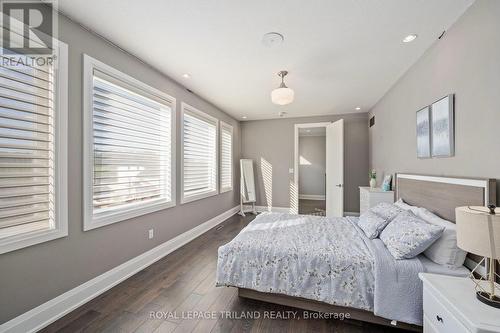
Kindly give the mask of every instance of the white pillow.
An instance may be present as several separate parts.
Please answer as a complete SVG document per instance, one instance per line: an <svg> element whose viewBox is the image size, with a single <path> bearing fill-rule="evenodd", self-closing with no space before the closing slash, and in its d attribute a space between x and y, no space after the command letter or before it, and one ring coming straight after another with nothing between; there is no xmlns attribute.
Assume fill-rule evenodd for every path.
<svg viewBox="0 0 500 333"><path fill-rule="evenodd" d="M445 265L451 268L457 268L463 266L467 253L463 250L457 247L457 243L456 224L441 218L424 208L418 208L416 215L428 223L446 228L440 238L435 241L431 246L424 251L424 255L437 264Z"/></svg>
<svg viewBox="0 0 500 333"><path fill-rule="evenodd" d="M412 206L406 203L400 198L393 204L395 205L402 209L407 211L411 211L416 215L418 215L417 212L419 208L420 207L415 206Z"/></svg>

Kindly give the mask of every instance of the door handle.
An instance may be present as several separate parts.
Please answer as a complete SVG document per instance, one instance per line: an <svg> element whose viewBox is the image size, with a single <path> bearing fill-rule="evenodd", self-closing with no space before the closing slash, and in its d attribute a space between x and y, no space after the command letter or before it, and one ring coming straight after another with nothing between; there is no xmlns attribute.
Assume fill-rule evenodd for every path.
<svg viewBox="0 0 500 333"><path fill-rule="evenodd" d="M336 187L342 187L342 184L337 184Z"/></svg>

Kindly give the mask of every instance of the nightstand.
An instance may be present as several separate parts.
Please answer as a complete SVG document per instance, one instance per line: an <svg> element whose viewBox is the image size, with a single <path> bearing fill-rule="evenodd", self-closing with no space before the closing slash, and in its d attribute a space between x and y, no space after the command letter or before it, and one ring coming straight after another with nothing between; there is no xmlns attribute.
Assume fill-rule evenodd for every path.
<svg viewBox="0 0 500 333"><path fill-rule="evenodd" d="M424 323L424 333L481 333L500 332L500 310L489 306L476 299L474 284L469 278L465 278L425 273L420 273L419 276L423 283L423 301Z"/></svg>
<svg viewBox="0 0 500 333"><path fill-rule="evenodd" d="M373 189L369 187L359 187L360 193L360 215L370 208L375 206L380 203L385 202L390 203L394 203L394 191L384 191L380 188L375 188Z"/></svg>

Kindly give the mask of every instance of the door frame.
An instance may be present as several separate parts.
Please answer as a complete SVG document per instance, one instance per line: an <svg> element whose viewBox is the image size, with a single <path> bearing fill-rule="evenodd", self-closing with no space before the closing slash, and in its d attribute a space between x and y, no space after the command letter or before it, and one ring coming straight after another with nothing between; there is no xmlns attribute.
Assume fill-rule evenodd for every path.
<svg viewBox="0 0 500 333"><path fill-rule="evenodd" d="M299 189L299 130L302 128L308 128L325 127L325 128L329 125L333 123L333 121L328 122L310 123L302 123L294 125L294 182L297 189L297 199L298 201ZM326 149L325 152L326 155Z"/></svg>

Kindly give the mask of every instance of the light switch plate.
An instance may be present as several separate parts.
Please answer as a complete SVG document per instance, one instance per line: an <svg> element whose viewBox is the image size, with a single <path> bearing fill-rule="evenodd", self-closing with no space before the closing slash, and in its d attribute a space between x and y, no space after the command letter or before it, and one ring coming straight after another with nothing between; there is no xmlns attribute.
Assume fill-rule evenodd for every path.
<svg viewBox="0 0 500 333"><path fill-rule="evenodd" d="M293 168L289 168L289 174L293 174L294 173L294 169Z"/></svg>
<svg viewBox="0 0 500 333"><path fill-rule="evenodd" d="M154 229L150 229L148 233L148 237L149 239L153 239L154 235Z"/></svg>

